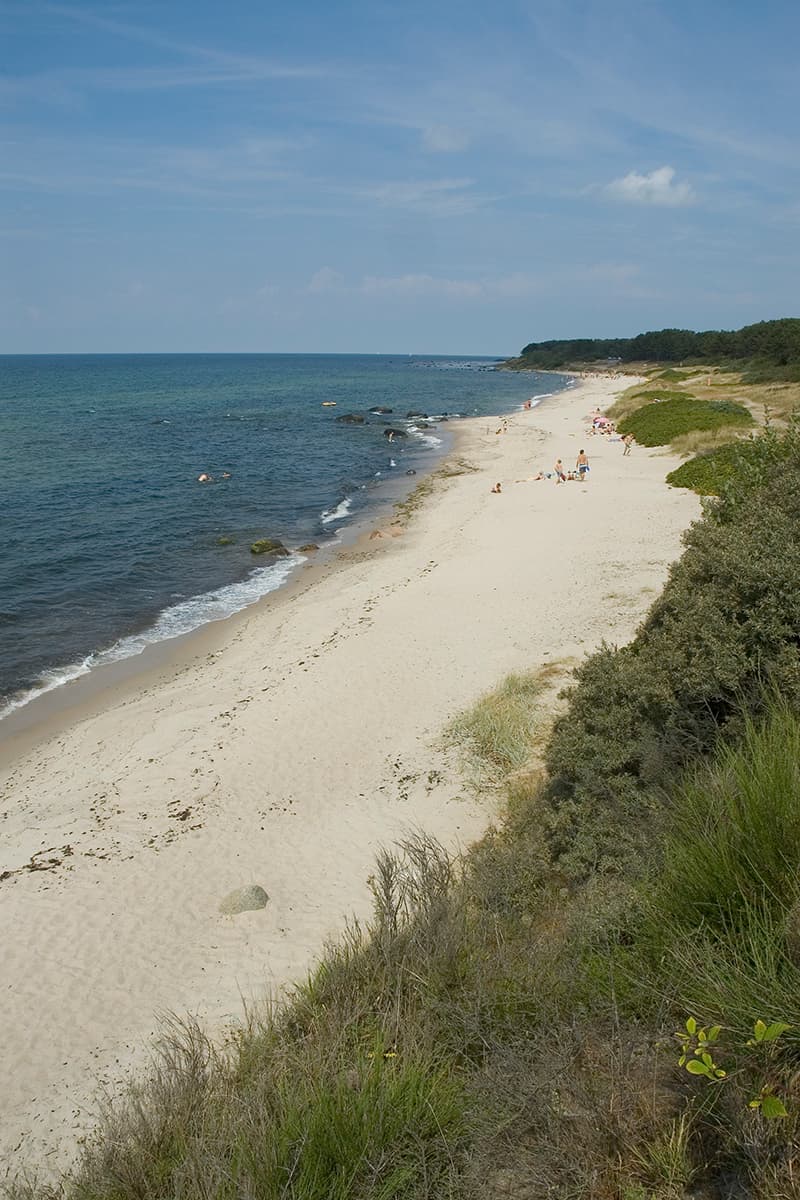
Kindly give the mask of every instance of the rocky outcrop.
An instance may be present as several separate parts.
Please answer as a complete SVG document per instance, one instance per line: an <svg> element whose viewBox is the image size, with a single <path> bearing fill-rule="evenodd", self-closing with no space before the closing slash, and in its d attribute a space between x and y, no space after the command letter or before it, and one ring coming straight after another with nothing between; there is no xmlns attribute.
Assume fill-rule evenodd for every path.
<svg viewBox="0 0 800 1200"><path fill-rule="evenodd" d="M266 538L258 540L251 544L250 550L253 555L261 555L268 554L279 557L288 556L290 552L279 539L275 539Z"/></svg>
<svg viewBox="0 0 800 1200"><path fill-rule="evenodd" d="M335 419L336 423L351 424L364 424L366 420L363 414L359 414L350 413L338 415Z"/></svg>
<svg viewBox="0 0 800 1200"><path fill-rule="evenodd" d="M403 438L407 437L407 430L393 427L386 427L383 432L386 438L391 441L397 438Z"/></svg>
<svg viewBox="0 0 800 1200"><path fill-rule="evenodd" d="M307 543L298 547L298 553L313 553L319 549L319 545L315 543Z"/></svg>

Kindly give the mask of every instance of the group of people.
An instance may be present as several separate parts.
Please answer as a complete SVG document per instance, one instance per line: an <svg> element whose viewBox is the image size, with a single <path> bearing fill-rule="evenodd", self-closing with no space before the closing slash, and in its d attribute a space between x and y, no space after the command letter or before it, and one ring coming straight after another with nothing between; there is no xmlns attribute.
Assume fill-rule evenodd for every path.
<svg viewBox="0 0 800 1200"><path fill-rule="evenodd" d="M554 470L557 485L570 481L587 482L590 469L588 456L582 448L577 457L574 469L566 469L560 457L555 461Z"/></svg>

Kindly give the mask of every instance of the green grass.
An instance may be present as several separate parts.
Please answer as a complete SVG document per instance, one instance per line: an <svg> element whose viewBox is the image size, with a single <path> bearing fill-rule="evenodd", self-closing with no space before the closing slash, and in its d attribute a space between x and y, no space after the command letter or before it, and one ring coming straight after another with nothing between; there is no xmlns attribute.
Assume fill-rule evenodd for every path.
<svg viewBox="0 0 800 1200"><path fill-rule="evenodd" d="M467 712L460 715L449 725L448 734L452 740L468 742L476 755L487 763L505 773L520 769L528 763L542 742L542 732L537 712L537 704L556 668L552 667L523 674L511 674L495 689L483 697Z"/></svg>
<svg viewBox="0 0 800 1200"><path fill-rule="evenodd" d="M626 416L619 425L620 434L632 433L640 445L657 446L669 444L674 438L694 430L711 430L726 426L749 426L755 424L752 415L744 406L728 401L703 401L681 394L647 404Z"/></svg>

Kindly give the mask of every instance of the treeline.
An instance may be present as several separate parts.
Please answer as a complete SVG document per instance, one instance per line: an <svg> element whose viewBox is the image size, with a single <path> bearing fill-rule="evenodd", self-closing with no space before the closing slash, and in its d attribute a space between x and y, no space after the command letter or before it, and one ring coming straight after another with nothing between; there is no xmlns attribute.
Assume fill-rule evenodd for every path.
<svg viewBox="0 0 800 1200"><path fill-rule="evenodd" d="M618 359L623 362L710 362L752 366L768 373L773 377L800 377L800 318L785 318L757 323L735 331L714 330L701 332L679 329L667 329L643 333L631 338L554 340L530 343L523 348L516 365L551 369L608 359Z"/></svg>

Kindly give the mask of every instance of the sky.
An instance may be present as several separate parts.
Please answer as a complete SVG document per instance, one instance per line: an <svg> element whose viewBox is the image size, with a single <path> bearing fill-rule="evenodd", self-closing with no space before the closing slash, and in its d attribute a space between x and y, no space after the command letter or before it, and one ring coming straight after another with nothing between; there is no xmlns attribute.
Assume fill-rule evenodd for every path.
<svg viewBox="0 0 800 1200"><path fill-rule="evenodd" d="M86 0L76 4L0 0L0 353L257 351L514 355L529 341L576 336L627 336L658 327L733 328L759 320L800 315L800 145L798 141L800 8L795 0L448 0Z"/></svg>

